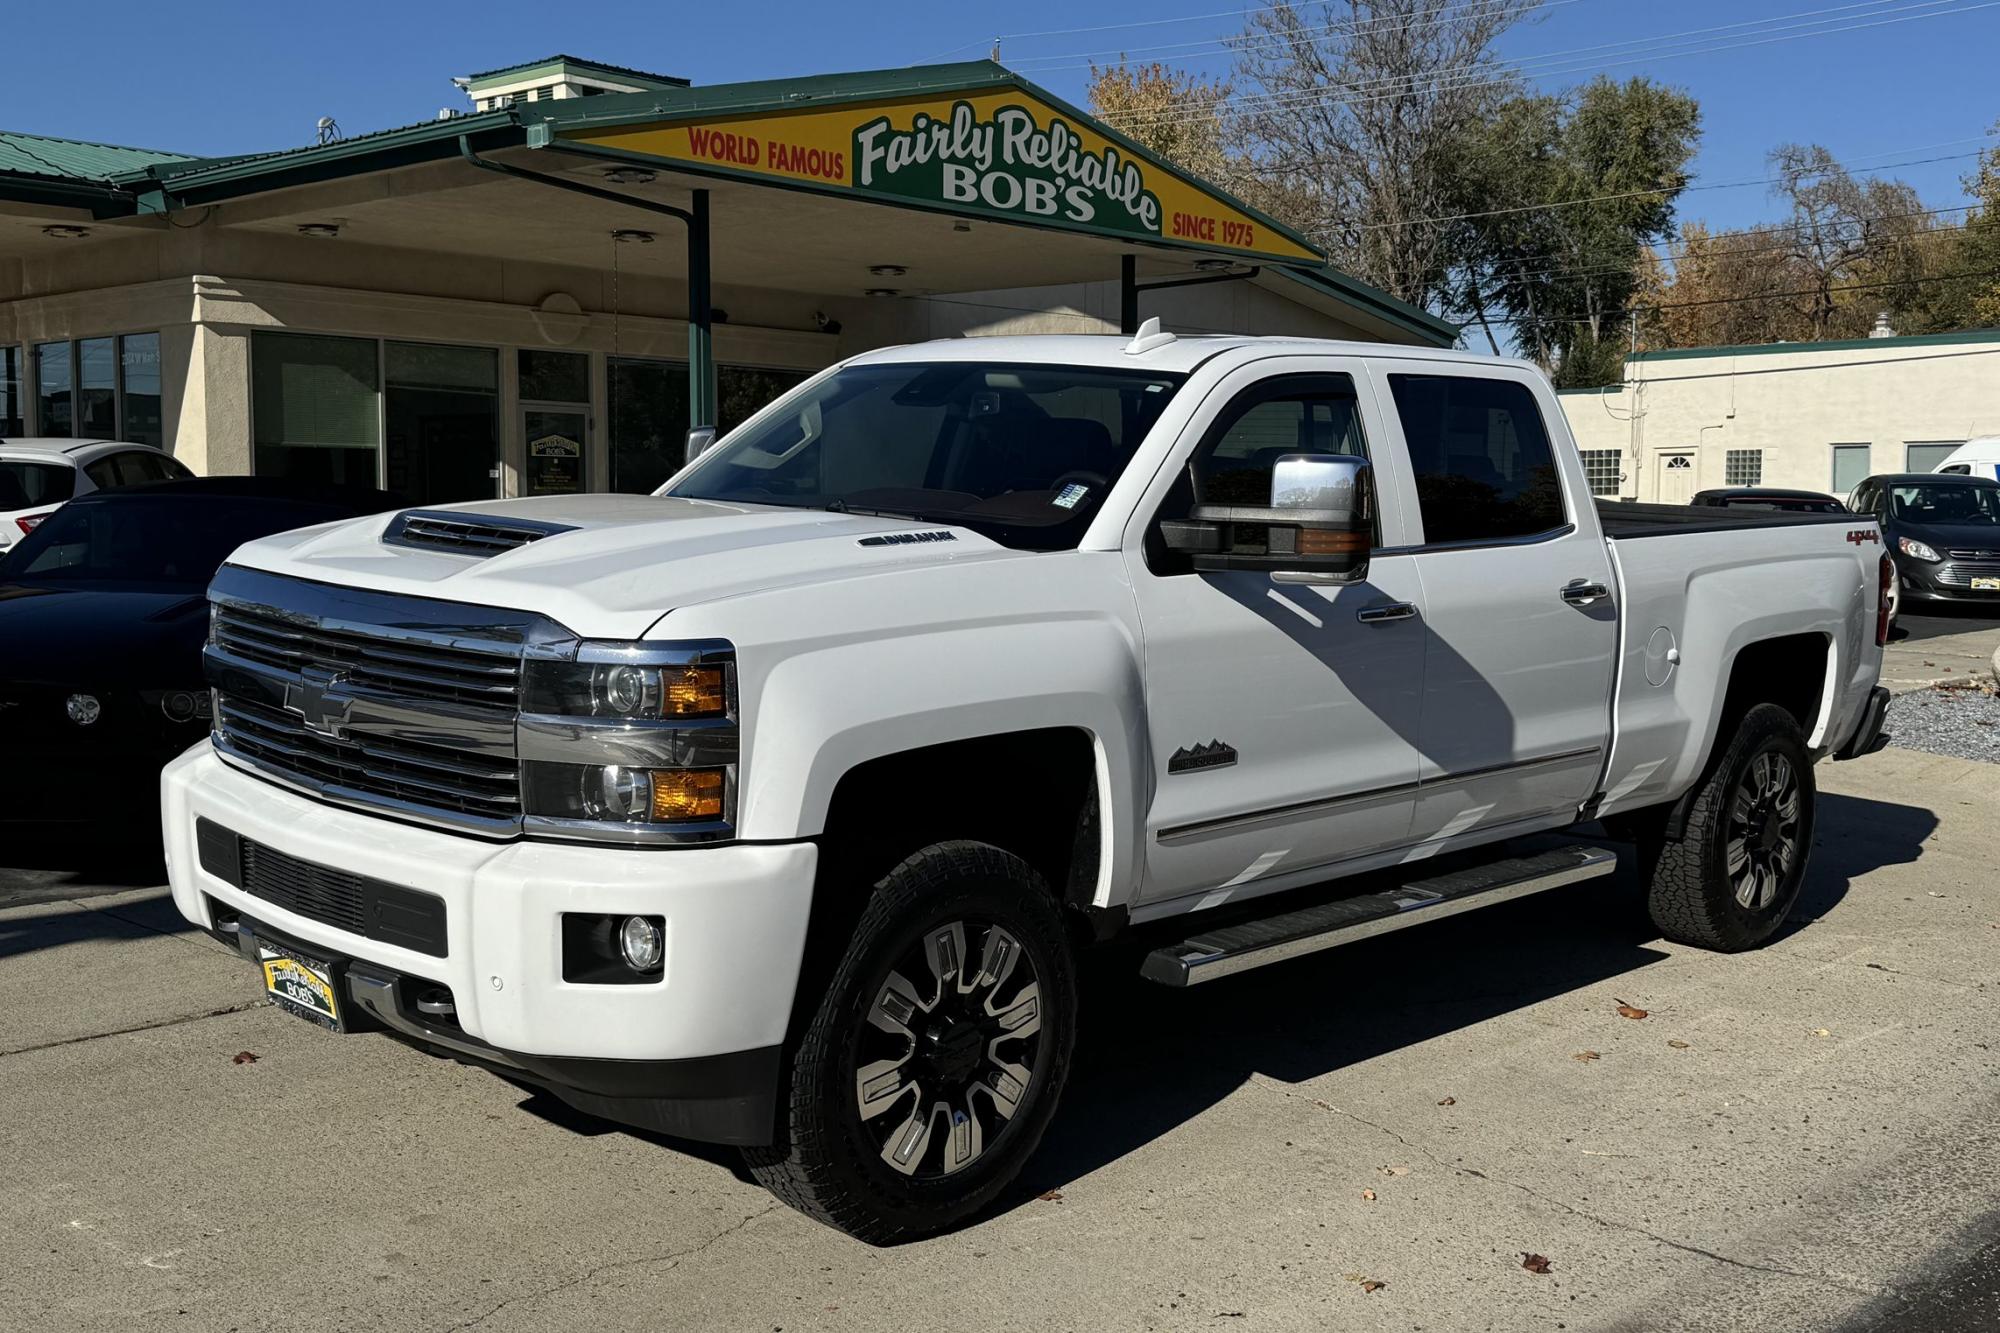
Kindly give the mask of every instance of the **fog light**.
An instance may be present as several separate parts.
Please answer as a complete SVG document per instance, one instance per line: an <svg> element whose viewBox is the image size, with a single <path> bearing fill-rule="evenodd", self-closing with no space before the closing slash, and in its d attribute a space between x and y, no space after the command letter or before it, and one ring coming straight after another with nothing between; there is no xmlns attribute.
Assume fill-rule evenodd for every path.
<svg viewBox="0 0 2000 1333"><path fill-rule="evenodd" d="M663 933L659 918L632 916L624 919L619 928L619 944L622 959L633 971L648 972L659 966L663 955Z"/></svg>
<svg viewBox="0 0 2000 1333"><path fill-rule="evenodd" d="M83 693L69 695L65 702L65 711L69 719L78 726L87 726L94 724L101 716L101 704L95 696Z"/></svg>

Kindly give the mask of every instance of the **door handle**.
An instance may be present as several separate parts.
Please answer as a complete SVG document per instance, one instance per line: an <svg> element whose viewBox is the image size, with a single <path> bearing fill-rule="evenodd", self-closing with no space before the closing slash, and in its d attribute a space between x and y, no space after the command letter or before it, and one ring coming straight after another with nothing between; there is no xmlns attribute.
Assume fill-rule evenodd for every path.
<svg viewBox="0 0 2000 1333"><path fill-rule="evenodd" d="M1599 600L1609 598L1609 590L1604 584L1578 580L1568 584L1561 589L1559 594L1564 601L1575 606L1589 606Z"/></svg>
<svg viewBox="0 0 2000 1333"><path fill-rule="evenodd" d="M1364 624L1377 624L1414 618L1418 613L1413 603L1402 602L1375 606L1357 612L1356 620Z"/></svg>

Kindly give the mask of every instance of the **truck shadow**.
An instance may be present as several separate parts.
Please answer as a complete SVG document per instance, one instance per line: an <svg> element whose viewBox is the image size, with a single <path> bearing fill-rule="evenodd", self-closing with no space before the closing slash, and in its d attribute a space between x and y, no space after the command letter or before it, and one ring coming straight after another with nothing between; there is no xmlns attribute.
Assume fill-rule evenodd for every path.
<svg viewBox="0 0 2000 1333"><path fill-rule="evenodd" d="M1052 1188L1060 1188L1157 1140L1254 1082L1271 1084L1273 1092L1339 1103L1346 1083L1339 1076L1383 1055L1471 1029L1486 1020L1629 975L1670 956L1645 913L1643 888L1629 864L1614 875L1179 992L1139 980L1136 952L1107 950L1086 972L1085 1008L1070 1085L1043 1145L1004 1207L1017 1206ZM1804 892L1778 939L1808 928L1836 910L1857 878L1880 867L1916 861L1937 822L1930 810L1830 793L1821 797L1818 837ZM1428 1106L1449 1088L1414 1089L1412 1105ZM1735 964L1756 967L1753 954Z"/></svg>

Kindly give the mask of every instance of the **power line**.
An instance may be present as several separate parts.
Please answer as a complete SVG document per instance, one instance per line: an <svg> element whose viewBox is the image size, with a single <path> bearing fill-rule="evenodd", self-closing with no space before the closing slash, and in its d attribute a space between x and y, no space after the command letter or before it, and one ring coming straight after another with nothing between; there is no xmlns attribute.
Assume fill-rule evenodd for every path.
<svg viewBox="0 0 2000 1333"><path fill-rule="evenodd" d="M1821 288L1802 288L1743 296L1711 298L1682 302L1667 302L1631 306L1599 316L1598 320L1615 320L1651 312L1782 300L1795 297L1820 296ZM1929 284L1936 282L1958 282L2000 277L2000 269L1944 274L1909 279L1829 286L1823 290L1829 296L1850 292ZM1574 324L1591 322L1591 316L1528 316L1494 322L1511 327L1547 323Z"/></svg>

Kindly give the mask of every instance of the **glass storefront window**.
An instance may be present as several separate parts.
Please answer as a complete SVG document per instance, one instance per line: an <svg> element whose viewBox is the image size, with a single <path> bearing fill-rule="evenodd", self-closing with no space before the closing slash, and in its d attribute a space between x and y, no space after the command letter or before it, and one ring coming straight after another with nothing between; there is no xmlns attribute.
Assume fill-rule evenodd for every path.
<svg viewBox="0 0 2000 1333"><path fill-rule="evenodd" d="M25 410L20 373L20 356L18 348L11 346L0 347L0 438L26 436Z"/></svg>
<svg viewBox="0 0 2000 1333"><path fill-rule="evenodd" d="M252 399L255 472L260 475L286 477L318 484L376 486L380 440L378 346L375 340L257 331L252 334Z"/></svg>
<svg viewBox="0 0 2000 1333"><path fill-rule="evenodd" d="M518 353L519 397L522 402L548 402L587 403L591 401L588 354L522 348Z"/></svg>
<svg viewBox="0 0 2000 1333"><path fill-rule="evenodd" d="M119 339L120 371L122 394L118 438L125 441L160 446L164 444L161 394L160 338L157 333L125 335Z"/></svg>
<svg viewBox="0 0 2000 1333"><path fill-rule="evenodd" d="M70 437L73 433L73 384L70 342L37 344L34 357L39 435L47 437Z"/></svg>
<svg viewBox="0 0 2000 1333"><path fill-rule="evenodd" d="M75 435L81 438L116 439L118 427L116 409L118 363L115 338L88 338L77 342L77 381Z"/></svg>
<svg viewBox="0 0 2000 1333"><path fill-rule="evenodd" d="M609 386L612 429L612 489L629 493L650 493L682 466L689 419L687 365L679 361L613 360L609 364ZM802 372L725 365L718 369L718 429L725 434L770 402L809 377Z"/></svg>
<svg viewBox="0 0 2000 1333"><path fill-rule="evenodd" d="M492 497L497 493L499 399L497 352L488 348L390 342L384 345L385 487L417 504L437 504Z"/></svg>

